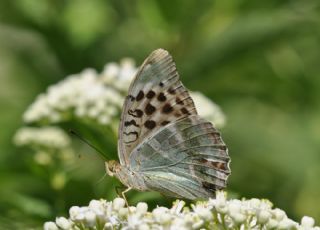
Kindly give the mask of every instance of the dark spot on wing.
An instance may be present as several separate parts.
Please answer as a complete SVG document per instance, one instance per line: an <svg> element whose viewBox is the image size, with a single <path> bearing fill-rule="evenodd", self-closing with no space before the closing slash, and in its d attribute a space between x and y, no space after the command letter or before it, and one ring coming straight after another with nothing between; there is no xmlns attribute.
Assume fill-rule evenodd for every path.
<svg viewBox="0 0 320 230"><path fill-rule="evenodd" d="M128 98L132 101L136 100L135 99L132 95L128 95Z"/></svg>
<svg viewBox="0 0 320 230"><path fill-rule="evenodd" d="M219 134L218 136L216 133L209 133L207 134L209 138L213 141L214 144L222 144L222 142Z"/></svg>
<svg viewBox="0 0 320 230"><path fill-rule="evenodd" d="M146 96L148 99L152 99L155 95L155 92L151 90L146 94Z"/></svg>
<svg viewBox="0 0 320 230"><path fill-rule="evenodd" d="M166 101L166 95L165 97L164 93L161 92L158 96L157 98L159 102L160 101L162 102Z"/></svg>
<svg viewBox="0 0 320 230"><path fill-rule="evenodd" d="M128 110L128 114L134 117L142 117L143 113L143 111L139 109L135 109L137 110Z"/></svg>
<svg viewBox="0 0 320 230"><path fill-rule="evenodd" d="M184 114L190 114L188 110L185 108L181 108L181 112Z"/></svg>
<svg viewBox="0 0 320 230"><path fill-rule="evenodd" d="M162 124L160 125L164 126L170 123L170 121L164 121L160 123Z"/></svg>
<svg viewBox="0 0 320 230"><path fill-rule="evenodd" d="M211 191L216 191L216 185L208 182L203 181L202 184L203 188L204 188Z"/></svg>
<svg viewBox="0 0 320 230"><path fill-rule="evenodd" d="M183 105L183 101L178 97L176 99L176 103L182 105Z"/></svg>
<svg viewBox="0 0 320 230"><path fill-rule="evenodd" d="M147 120L144 124L145 127L149 129L153 129L156 125L156 122L152 120Z"/></svg>
<svg viewBox="0 0 320 230"><path fill-rule="evenodd" d="M175 95L175 88L174 90L171 86L168 90L168 93L173 95L174 93Z"/></svg>
<svg viewBox="0 0 320 230"><path fill-rule="evenodd" d="M222 170L226 170L226 164L222 162L211 162L212 165L216 168Z"/></svg>
<svg viewBox="0 0 320 230"><path fill-rule="evenodd" d="M180 117L181 115L181 113L177 112L175 112L174 115L176 117Z"/></svg>
<svg viewBox="0 0 320 230"><path fill-rule="evenodd" d="M217 147L221 150L226 150L227 149L226 145L221 145Z"/></svg>
<svg viewBox="0 0 320 230"><path fill-rule="evenodd" d="M163 81L162 83L161 81L159 84L160 87L163 87L164 85Z"/></svg>
<svg viewBox="0 0 320 230"><path fill-rule="evenodd" d="M209 161L204 158L200 158L198 161L201 163L203 163L203 164L208 162Z"/></svg>
<svg viewBox="0 0 320 230"><path fill-rule="evenodd" d="M136 95L136 100L139 101L143 99L144 97L144 92L140 90L137 96Z"/></svg>
<svg viewBox="0 0 320 230"><path fill-rule="evenodd" d="M173 111L173 107L168 103L164 105L162 109L162 112L167 114L172 112Z"/></svg>
<svg viewBox="0 0 320 230"><path fill-rule="evenodd" d="M135 123L137 122L134 120L130 120L132 121L125 121L124 125L127 126L134 125L135 127L139 127L139 125Z"/></svg>
<svg viewBox="0 0 320 230"><path fill-rule="evenodd" d="M225 170L227 170L226 165L226 163L217 161L208 161L207 159L203 158L199 159L198 158L199 163L206 165L210 167L212 167L216 169Z"/></svg>
<svg viewBox="0 0 320 230"><path fill-rule="evenodd" d="M154 106L149 103L148 103L145 108L145 112L147 115L151 115L156 109Z"/></svg>

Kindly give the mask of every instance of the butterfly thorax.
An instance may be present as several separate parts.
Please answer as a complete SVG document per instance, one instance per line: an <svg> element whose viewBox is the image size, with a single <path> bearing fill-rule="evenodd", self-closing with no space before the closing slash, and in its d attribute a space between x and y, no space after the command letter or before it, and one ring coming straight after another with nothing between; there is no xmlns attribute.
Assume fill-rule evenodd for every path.
<svg viewBox="0 0 320 230"><path fill-rule="evenodd" d="M111 161L105 162L106 166L106 170L109 176L114 176L120 180L125 186L133 188L139 190L144 191L142 190L147 190L147 188L141 175L138 173L132 171L128 168L122 165L119 162L112 160Z"/></svg>

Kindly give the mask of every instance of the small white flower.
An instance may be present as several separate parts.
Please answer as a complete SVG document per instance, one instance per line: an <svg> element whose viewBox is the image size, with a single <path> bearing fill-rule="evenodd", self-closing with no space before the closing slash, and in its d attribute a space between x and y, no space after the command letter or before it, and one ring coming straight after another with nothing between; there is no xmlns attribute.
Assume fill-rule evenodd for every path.
<svg viewBox="0 0 320 230"><path fill-rule="evenodd" d="M72 206L69 210L69 214L71 219L74 220L76 217L80 212L80 207L76 206Z"/></svg>
<svg viewBox="0 0 320 230"><path fill-rule="evenodd" d="M228 209L226 198L226 196L225 192L221 191L217 191L216 194L216 199L209 199L209 205L213 206L219 213L223 214L227 213Z"/></svg>
<svg viewBox="0 0 320 230"><path fill-rule="evenodd" d="M296 227L297 224L293 221L287 218L285 218L281 220L278 225L278 229L290 229Z"/></svg>
<svg viewBox="0 0 320 230"><path fill-rule="evenodd" d="M229 206L228 204L229 212L232 213L239 213L242 207L242 204L240 200L231 200L233 201L229 201Z"/></svg>
<svg viewBox="0 0 320 230"><path fill-rule="evenodd" d="M128 208L121 208L118 210L118 214L120 218L125 218L128 214Z"/></svg>
<svg viewBox="0 0 320 230"><path fill-rule="evenodd" d="M192 224L192 229L198 229L202 227L204 223L204 221L203 220L199 220L195 222Z"/></svg>
<svg viewBox="0 0 320 230"><path fill-rule="evenodd" d="M55 223L50 221L51 222L45 222L44 226L44 230L59 230L56 224Z"/></svg>
<svg viewBox="0 0 320 230"><path fill-rule="evenodd" d="M81 212L77 214L73 219L73 221L78 222L83 222L81 221L85 220L85 213L83 212Z"/></svg>
<svg viewBox="0 0 320 230"><path fill-rule="evenodd" d="M263 224L267 223L267 222L271 217L273 215L269 214L271 213L265 210L261 210L257 215L258 223Z"/></svg>
<svg viewBox="0 0 320 230"><path fill-rule="evenodd" d="M165 212L167 213L162 213L159 217L159 221L160 223L165 225L166 224L170 222L172 218L172 217L169 213Z"/></svg>
<svg viewBox="0 0 320 230"><path fill-rule="evenodd" d="M139 230L150 230L150 227L146 224L143 224L139 225Z"/></svg>
<svg viewBox="0 0 320 230"><path fill-rule="evenodd" d="M124 207L125 205L125 200L122 198L115 198L113 202L113 208L116 210L118 210Z"/></svg>
<svg viewBox="0 0 320 230"><path fill-rule="evenodd" d="M307 228L312 228L314 226L315 222L315 221L312 217L304 216L301 221L301 226Z"/></svg>
<svg viewBox="0 0 320 230"><path fill-rule="evenodd" d="M101 210L103 207L102 203L98 200L92 200L91 202L90 200L89 207L90 209L97 210Z"/></svg>
<svg viewBox="0 0 320 230"><path fill-rule="evenodd" d="M156 221L163 224L168 222L169 220L170 222L171 215L170 217L169 210L167 208L163 207L157 207L157 208L153 210L152 214Z"/></svg>
<svg viewBox="0 0 320 230"><path fill-rule="evenodd" d="M137 205L137 212L143 214L147 212L148 208L148 207L147 203L143 202L139 202Z"/></svg>
<svg viewBox="0 0 320 230"><path fill-rule="evenodd" d="M112 224L108 222L106 223L105 224L103 229L106 230L113 230L114 229Z"/></svg>
<svg viewBox="0 0 320 230"><path fill-rule="evenodd" d="M57 217L56 220L57 227L58 225L61 229L66 230L70 229L71 228L71 224L69 220L64 217Z"/></svg>
<svg viewBox="0 0 320 230"><path fill-rule="evenodd" d="M88 227L93 227L96 223L96 215L93 211L89 210L91 211L87 211L84 216L85 221Z"/></svg>
<svg viewBox="0 0 320 230"><path fill-rule="evenodd" d="M128 216L128 220L127 222L129 229L138 229L140 225L141 225L143 221L140 216L141 215L135 214L131 214Z"/></svg>
<svg viewBox="0 0 320 230"><path fill-rule="evenodd" d="M207 207L204 206L204 204L198 204L196 205L192 205L192 208L195 213L196 214L201 218L205 220L205 221L209 221L213 218L211 210Z"/></svg>
<svg viewBox="0 0 320 230"><path fill-rule="evenodd" d="M269 219L266 225L268 229L273 229L277 228L278 224L278 223L279 222L274 219Z"/></svg>
<svg viewBox="0 0 320 230"><path fill-rule="evenodd" d="M241 213L236 212L232 212L231 211L230 216L235 222L235 223L240 224L244 223L244 222L246 219L247 218L246 215L245 215Z"/></svg>
<svg viewBox="0 0 320 230"><path fill-rule="evenodd" d="M273 213L277 221L281 221L282 220L287 217L286 216L286 215L284 211L280 209L277 208L273 210Z"/></svg>

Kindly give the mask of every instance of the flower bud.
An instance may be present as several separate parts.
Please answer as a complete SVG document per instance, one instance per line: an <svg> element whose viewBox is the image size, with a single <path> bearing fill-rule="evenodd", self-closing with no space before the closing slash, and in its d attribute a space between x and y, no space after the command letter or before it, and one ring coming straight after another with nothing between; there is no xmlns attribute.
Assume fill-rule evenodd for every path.
<svg viewBox="0 0 320 230"><path fill-rule="evenodd" d="M115 198L113 202L113 207L115 210L119 210L121 208L125 206L125 200L122 198Z"/></svg>
<svg viewBox="0 0 320 230"><path fill-rule="evenodd" d="M137 207L137 212L142 214L146 213L148 209L148 205L144 202L139 202L136 207Z"/></svg>
<svg viewBox="0 0 320 230"><path fill-rule="evenodd" d="M56 224L55 223L50 221L51 222L45 222L44 226L44 230L59 230Z"/></svg>
<svg viewBox="0 0 320 230"><path fill-rule="evenodd" d="M66 230L70 229L71 228L71 224L69 220L64 217L57 217L56 220L57 227L58 225L61 229Z"/></svg>
<svg viewBox="0 0 320 230"><path fill-rule="evenodd" d="M304 216L301 221L301 225L304 227L308 228L312 228L314 225L315 224L315 220L313 218L306 216Z"/></svg>

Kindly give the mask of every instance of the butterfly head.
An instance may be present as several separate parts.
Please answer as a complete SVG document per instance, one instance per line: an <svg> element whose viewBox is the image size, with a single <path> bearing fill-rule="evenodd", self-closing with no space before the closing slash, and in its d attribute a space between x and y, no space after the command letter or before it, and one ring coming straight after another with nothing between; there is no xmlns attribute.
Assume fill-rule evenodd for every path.
<svg viewBox="0 0 320 230"><path fill-rule="evenodd" d="M117 161L113 160L112 160L105 162L105 164L106 170L108 175L112 177L113 176L119 171L121 166L120 165Z"/></svg>

